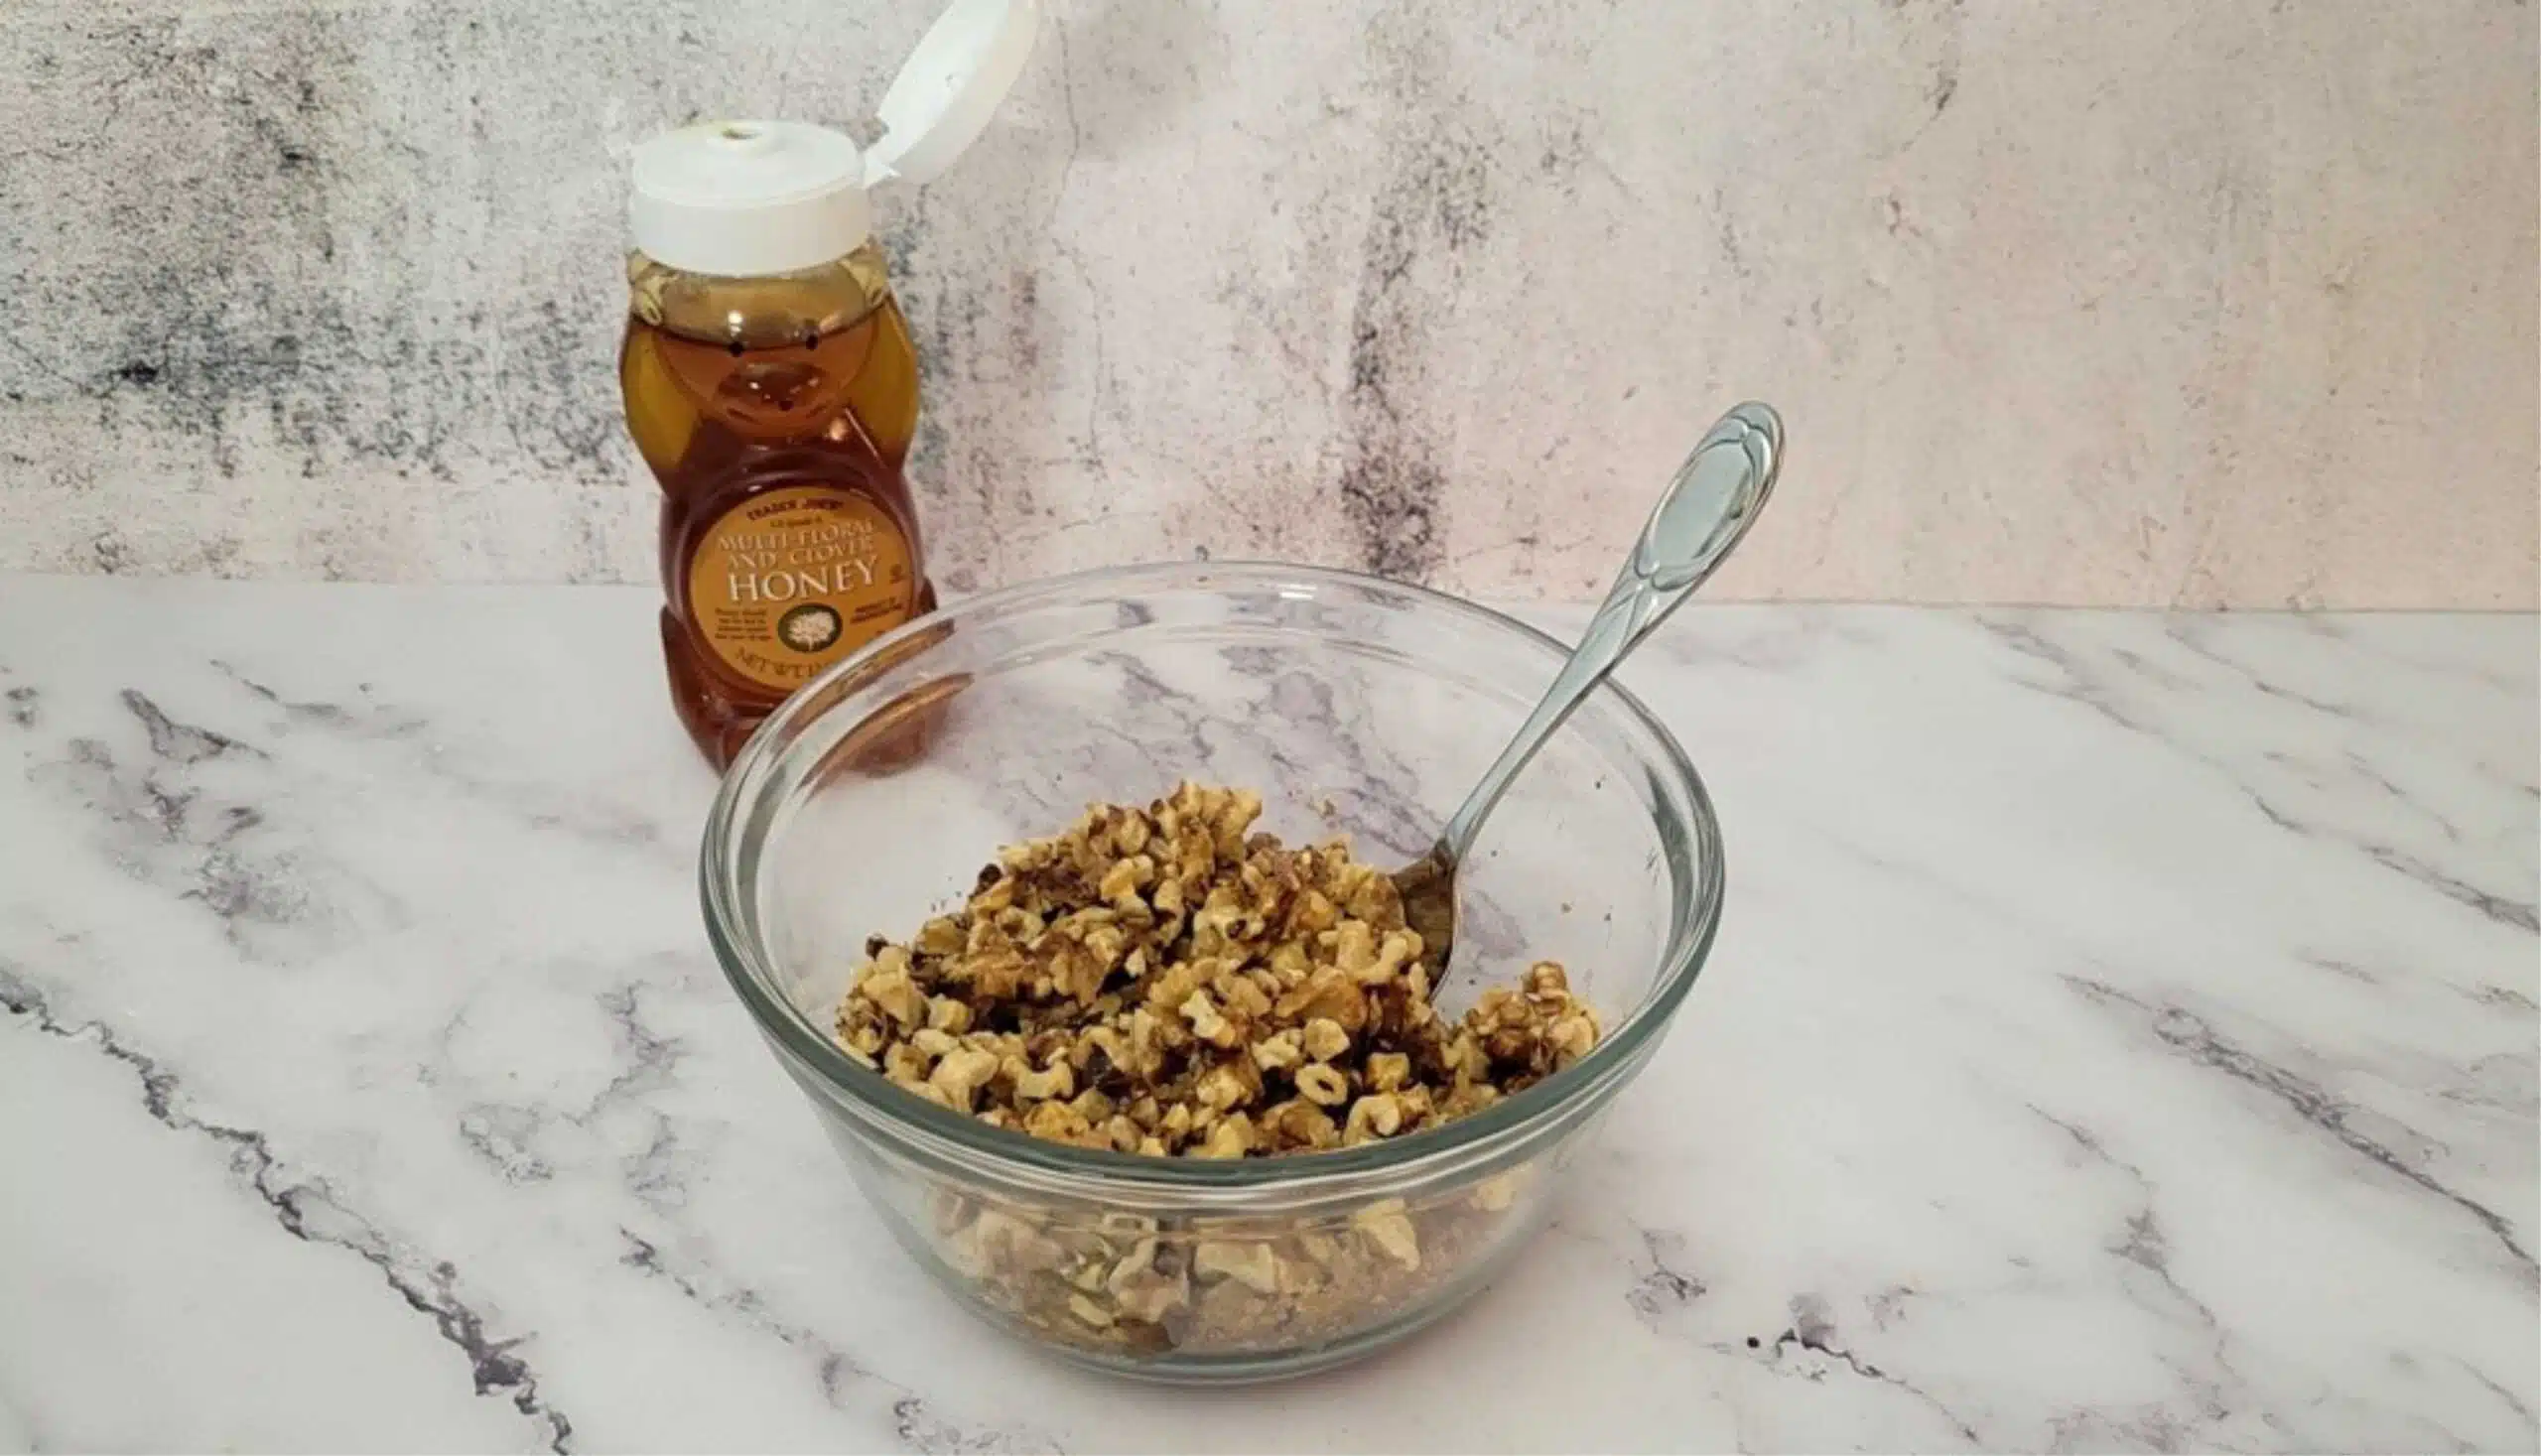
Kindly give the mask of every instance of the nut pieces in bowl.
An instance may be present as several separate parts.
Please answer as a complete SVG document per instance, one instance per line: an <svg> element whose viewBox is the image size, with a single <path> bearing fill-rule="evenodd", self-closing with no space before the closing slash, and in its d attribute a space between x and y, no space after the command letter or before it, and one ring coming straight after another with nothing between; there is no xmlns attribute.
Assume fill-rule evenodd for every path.
<svg viewBox="0 0 2541 1456"><path fill-rule="evenodd" d="M1255 792L1184 784L1146 807L1096 805L1065 833L1005 848L957 913L928 921L906 945L876 937L837 1013L838 1044L912 1096L1044 1140L1159 1157L1241 1158L1300 1154L1414 1134L1492 1105L1586 1055L1601 1033L1595 1012L1572 996L1562 967L1541 962L1453 1020L1431 1003L1432 974L1390 879L1337 843L1294 849L1252 829L1264 806ZM1365 1322L1372 1304L1403 1300L1447 1276L1492 1237L1526 1170L1512 1169L1430 1206L1391 1198L1320 1220L1161 1220L1129 1214L1056 1216L947 1191L934 1209L939 1257L999 1307L1072 1343L1234 1351L1274 1347Z"/></svg>

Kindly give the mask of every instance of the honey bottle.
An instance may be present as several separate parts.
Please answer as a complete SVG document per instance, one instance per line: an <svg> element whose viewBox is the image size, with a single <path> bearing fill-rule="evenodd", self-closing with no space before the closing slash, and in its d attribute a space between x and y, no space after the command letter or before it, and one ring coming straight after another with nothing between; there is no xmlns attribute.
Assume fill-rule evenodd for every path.
<svg viewBox="0 0 2541 1456"><path fill-rule="evenodd" d="M761 720L790 693L872 638L933 607L916 509L902 469L919 415L919 363L872 231L869 193L885 183L929 181L975 139L1020 70L1037 23L1037 0L955 0L916 51L878 109L885 134L869 152L828 128L780 121L711 121L653 137L633 157L629 317L619 361L628 432L661 488L661 635L673 704L691 735L718 768L727 765Z"/></svg>

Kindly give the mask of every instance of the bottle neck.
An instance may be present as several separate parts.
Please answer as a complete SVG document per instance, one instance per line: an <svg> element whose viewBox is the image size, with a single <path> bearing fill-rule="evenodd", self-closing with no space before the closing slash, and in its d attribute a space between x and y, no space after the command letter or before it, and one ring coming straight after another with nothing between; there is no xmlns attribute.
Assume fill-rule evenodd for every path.
<svg viewBox="0 0 2541 1456"><path fill-rule="evenodd" d="M629 255L630 312L643 323L692 339L750 349L798 343L853 328L890 299L886 267L879 245L870 239L845 256L812 269L759 277L723 277L686 272L664 265L639 252Z"/></svg>

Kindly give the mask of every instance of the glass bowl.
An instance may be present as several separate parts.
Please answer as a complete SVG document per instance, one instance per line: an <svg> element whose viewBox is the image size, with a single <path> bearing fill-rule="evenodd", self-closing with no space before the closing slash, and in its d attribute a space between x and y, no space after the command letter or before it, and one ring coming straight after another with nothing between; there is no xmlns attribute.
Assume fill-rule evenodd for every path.
<svg viewBox="0 0 2541 1456"><path fill-rule="evenodd" d="M1645 1065L1697 976L1717 926L1723 882L1717 826L1702 782L1665 726L1619 685L1593 694L1514 785L1460 874L1458 941L1436 996L1449 1015L1539 960L1560 961L1607 1030L1591 1054L1535 1087L1445 1126L1342 1150L1225 1161L1089 1151L987 1125L895 1088L833 1041L834 1009L876 933L902 938L961 902L999 846L1062 830L1090 801L1147 803L1185 779L1260 790L1266 827L1293 844L1348 833L1364 860L1393 866L1418 854L1522 721L1567 649L1519 621L1444 596L1350 574L1290 566L1188 563L1087 573L976 597L897 629L807 685L773 714L728 774L705 833L701 885L709 934L731 982L896 1240L968 1307L1084 1365L1190 1384L1277 1378L1346 1362L1420 1328L1490 1281L1548 1217L1571 1161L1612 1099Z"/></svg>

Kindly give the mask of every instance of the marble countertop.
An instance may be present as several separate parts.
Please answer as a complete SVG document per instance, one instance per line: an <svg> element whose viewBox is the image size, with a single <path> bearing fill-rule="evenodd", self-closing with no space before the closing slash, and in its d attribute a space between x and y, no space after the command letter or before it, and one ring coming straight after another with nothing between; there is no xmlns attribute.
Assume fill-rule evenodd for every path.
<svg viewBox="0 0 2541 1456"><path fill-rule="evenodd" d="M693 909L693 839L712 785L662 705L646 594L606 589L420 590L0 579L0 1448L1294 1450L2022 1448L2531 1450L2541 1440L2536 1262L2536 623L2531 617L2278 618L1784 608L1689 609L1627 671L1706 770L1730 846L1726 929L1685 1016L1614 1115L1551 1230L1507 1279L1435 1332L1346 1373L1238 1394L1149 1390L1071 1372L973 1323L891 1248L720 978Z"/></svg>

